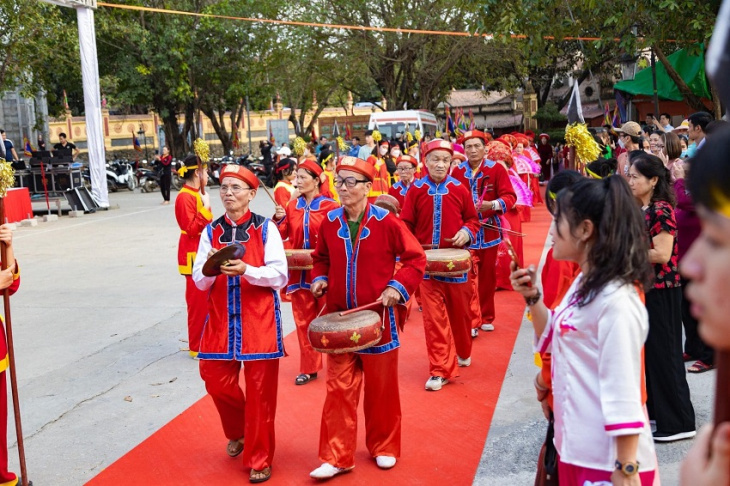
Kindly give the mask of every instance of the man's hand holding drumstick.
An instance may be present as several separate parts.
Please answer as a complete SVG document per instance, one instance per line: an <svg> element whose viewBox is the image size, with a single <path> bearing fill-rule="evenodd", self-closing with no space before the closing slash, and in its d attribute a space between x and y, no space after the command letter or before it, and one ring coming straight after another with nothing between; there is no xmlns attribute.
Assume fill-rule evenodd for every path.
<svg viewBox="0 0 730 486"><path fill-rule="evenodd" d="M462 228L451 238L445 238L444 240L451 243L455 247L463 247L470 243L471 238L467 230Z"/></svg>
<svg viewBox="0 0 730 486"><path fill-rule="evenodd" d="M319 298L324 295L326 291L328 286L328 282L324 280L319 280L311 284L310 290L314 296L314 297Z"/></svg>

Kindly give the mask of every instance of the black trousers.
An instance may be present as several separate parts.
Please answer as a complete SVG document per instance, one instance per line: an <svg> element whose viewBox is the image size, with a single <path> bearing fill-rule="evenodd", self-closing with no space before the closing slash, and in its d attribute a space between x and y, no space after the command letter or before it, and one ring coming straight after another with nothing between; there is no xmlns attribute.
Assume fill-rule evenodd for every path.
<svg viewBox="0 0 730 486"><path fill-rule="evenodd" d="M682 330L681 309L682 291L679 287L663 289L653 289L646 293L646 306L649 318L649 331L645 346L645 359L646 383L648 398L647 406L650 418L656 421L657 432L671 434L696 430L694 410L690 398L690 393L686 377L686 372L682 358Z"/></svg>
<svg viewBox="0 0 730 486"><path fill-rule="evenodd" d="M686 337L684 348L684 352L696 359L710 365L714 364L714 350L703 342L698 332L698 322L690 312L690 303L686 297L685 292L686 287L689 281L682 278L682 300L681 304L682 320Z"/></svg>
<svg viewBox="0 0 730 486"><path fill-rule="evenodd" d="M170 201L171 181L172 177L171 172L167 171L162 171L160 178L160 187L162 195L164 201Z"/></svg>

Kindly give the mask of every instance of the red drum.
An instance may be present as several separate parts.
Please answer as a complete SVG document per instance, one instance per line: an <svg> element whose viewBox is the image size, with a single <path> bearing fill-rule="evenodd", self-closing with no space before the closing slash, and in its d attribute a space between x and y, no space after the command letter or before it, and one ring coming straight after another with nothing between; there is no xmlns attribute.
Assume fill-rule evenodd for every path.
<svg viewBox="0 0 730 486"><path fill-rule="evenodd" d="M313 264L312 254L314 250L310 249L285 249L285 253L287 260L289 270L312 270Z"/></svg>
<svg viewBox="0 0 730 486"><path fill-rule="evenodd" d="M456 277L463 275L471 269L471 256L468 250L452 248L447 249L437 249L425 250L427 260L425 274L431 276Z"/></svg>
<svg viewBox="0 0 730 486"><path fill-rule="evenodd" d="M328 314L314 319L309 326L308 333L309 340L313 348L318 352L338 354L358 351L374 346L380 341L382 334L382 325L380 315L374 311L365 310L342 316L337 313Z"/></svg>
<svg viewBox="0 0 730 486"><path fill-rule="evenodd" d="M374 205L385 209L397 216L401 210L399 201L395 197L388 194L380 194L375 200Z"/></svg>

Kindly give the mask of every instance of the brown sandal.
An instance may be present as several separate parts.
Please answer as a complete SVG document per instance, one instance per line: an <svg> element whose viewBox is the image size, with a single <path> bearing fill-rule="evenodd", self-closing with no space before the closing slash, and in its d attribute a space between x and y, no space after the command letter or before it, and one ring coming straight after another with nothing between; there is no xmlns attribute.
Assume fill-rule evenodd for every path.
<svg viewBox="0 0 730 486"><path fill-rule="evenodd" d="M271 468L270 466L258 471L254 469L251 469L249 479L250 483L259 483L267 481L271 476Z"/></svg>
<svg viewBox="0 0 730 486"><path fill-rule="evenodd" d="M236 457L241 454L244 448L243 438L238 440L232 440L228 442L227 449L227 454L231 457Z"/></svg>

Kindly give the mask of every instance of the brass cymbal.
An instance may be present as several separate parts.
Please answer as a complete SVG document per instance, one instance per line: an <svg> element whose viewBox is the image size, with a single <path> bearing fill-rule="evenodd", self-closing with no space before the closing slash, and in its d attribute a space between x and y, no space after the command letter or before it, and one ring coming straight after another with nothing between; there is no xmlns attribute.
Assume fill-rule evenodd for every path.
<svg viewBox="0 0 730 486"><path fill-rule="evenodd" d="M222 273L220 269L221 266L227 265L229 260L239 260L245 255L246 247L239 243L234 243L221 249L212 255L205 263L202 270L203 275L211 277L216 276Z"/></svg>

